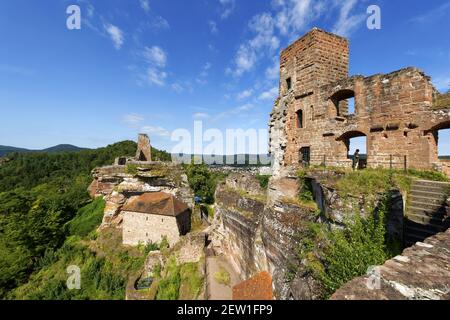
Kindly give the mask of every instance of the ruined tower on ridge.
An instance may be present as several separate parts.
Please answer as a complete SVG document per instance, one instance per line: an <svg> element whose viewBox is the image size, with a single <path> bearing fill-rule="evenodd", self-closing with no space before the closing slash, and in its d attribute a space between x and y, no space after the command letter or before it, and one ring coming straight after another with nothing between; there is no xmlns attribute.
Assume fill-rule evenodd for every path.
<svg viewBox="0 0 450 320"><path fill-rule="evenodd" d="M350 167L353 161L349 157L350 139L357 137L366 137L367 167L434 169L448 173L450 166L448 162L438 158L438 132L442 129L450 128L450 100L448 95L442 95L432 86L430 78L417 68L406 68L387 74L378 74L368 77L358 75L349 77L349 44L345 38L314 28L283 51L280 58L280 73L279 96L272 111L269 125L273 175L280 175L283 168L305 165L320 165Z"/></svg>
<svg viewBox="0 0 450 320"><path fill-rule="evenodd" d="M138 138L136 155L135 157L137 161L150 162L152 158L151 151L151 145L150 140L147 134L139 134Z"/></svg>

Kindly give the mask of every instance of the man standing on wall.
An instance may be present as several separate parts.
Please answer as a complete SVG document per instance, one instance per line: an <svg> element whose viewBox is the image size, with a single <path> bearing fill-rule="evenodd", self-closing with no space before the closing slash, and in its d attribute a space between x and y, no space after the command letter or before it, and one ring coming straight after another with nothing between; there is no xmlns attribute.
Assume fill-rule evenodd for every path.
<svg viewBox="0 0 450 320"><path fill-rule="evenodd" d="M357 170L359 169L360 157L360 153L359 155L360 150L358 149L357 148L353 156L353 170Z"/></svg>

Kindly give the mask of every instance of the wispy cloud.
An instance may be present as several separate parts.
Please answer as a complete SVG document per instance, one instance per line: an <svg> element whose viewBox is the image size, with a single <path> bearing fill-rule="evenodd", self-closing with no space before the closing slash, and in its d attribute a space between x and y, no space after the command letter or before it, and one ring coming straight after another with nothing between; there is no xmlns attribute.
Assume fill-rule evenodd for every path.
<svg viewBox="0 0 450 320"><path fill-rule="evenodd" d="M150 5L149 0L138 0L140 1L140 5L142 9L146 12L149 12L150 10Z"/></svg>
<svg viewBox="0 0 450 320"><path fill-rule="evenodd" d="M213 121L216 121L233 116L245 115L245 114L257 107L252 103L248 103L228 110L222 112L215 117L214 116Z"/></svg>
<svg viewBox="0 0 450 320"><path fill-rule="evenodd" d="M272 10L267 12L259 13L251 18L248 27L251 37L239 46L231 64L226 70L227 74L239 77L248 72L252 71L260 60L264 59L268 55L274 55L280 47L281 38L290 41L296 38L302 33L312 26L319 18L329 15L331 11L339 16L332 30L340 35L349 36L364 21L365 15L365 10L359 10L357 5L363 0L272 0ZM279 76L278 66L272 65L266 72L266 76L270 79L275 79Z"/></svg>
<svg viewBox="0 0 450 320"><path fill-rule="evenodd" d="M280 42L277 36L274 35L275 21L269 13L263 13L253 17L249 23L249 29L255 34L252 38L240 46L234 59L234 68L227 68L227 73L232 74L235 76L239 76L253 69L259 57L264 54L264 49L267 49L273 52L275 50L279 48Z"/></svg>
<svg viewBox="0 0 450 320"><path fill-rule="evenodd" d="M108 23L104 25L105 32L106 31L107 32L113 42L115 48L118 50L121 48L124 42L124 34L122 30L118 27L109 23Z"/></svg>
<svg viewBox="0 0 450 320"><path fill-rule="evenodd" d="M215 21L209 20L208 23L208 25L210 29L211 34L215 35L218 34L219 30L218 31L217 23Z"/></svg>
<svg viewBox="0 0 450 320"><path fill-rule="evenodd" d="M149 67L144 77L144 81L145 80L151 85L163 86L165 85L165 81L167 77L167 73L154 67Z"/></svg>
<svg viewBox="0 0 450 320"><path fill-rule="evenodd" d="M273 80L278 79L278 78L280 75L280 68L279 61L278 57L275 57L271 66L268 67L265 72L265 75L268 79Z"/></svg>
<svg viewBox="0 0 450 320"><path fill-rule="evenodd" d="M249 90L245 90L237 94L237 100L243 100L248 98L252 96L253 92L253 90L251 89L247 89Z"/></svg>
<svg viewBox="0 0 450 320"><path fill-rule="evenodd" d="M434 86L441 92L448 92L446 91L450 90L450 72L448 75L434 78L433 81Z"/></svg>
<svg viewBox="0 0 450 320"><path fill-rule="evenodd" d="M354 9L358 2L358 0L346 0L342 2L342 6L340 10L339 18L332 31L337 34L343 36L349 36L353 30L365 20L366 16L364 13L356 14L351 14L351 11Z"/></svg>
<svg viewBox="0 0 450 320"><path fill-rule="evenodd" d="M208 76L210 68L211 70L212 65L210 62L206 62L197 78L195 80L198 84L203 85L204 85L207 83L207 79L206 79Z"/></svg>
<svg viewBox="0 0 450 320"><path fill-rule="evenodd" d="M208 113L204 112L196 112L198 113L194 113L193 116L194 119L199 120L209 119L210 117L210 115Z"/></svg>
<svg viewBox="0 0 450 320"><path fill-rule="evenodd" d="M424 23L433 22L445 16L447 16L447 11L449 11L450 9L450 2L447 2L429 11L417 16L412 18L410 22L419 23Z"/></svg>
<svg viewBox="0 0 450 320"><path fill-rule="evenodd" d="M138 125L145 120L143 116L135 113L132 113L124 115L122 120L127 124L134 127Z"/></svg>
<svg viewBox="0 0 450 320"><path fill-rule="evenodd" d="M146 60L151 64L162 68L166 66L167 60L167 55L165 51L161 48L157 46L152 46L154 47L145 47L144 50L143 55Z"/></svg>
<svg viewBox="0 0 450 320"><path fill-rule="evenodd" d="M142 133L146 133L152 136L152 135L162 137L170 137L171 133L167 130L160 126L156 126L149 125L141 127L141 131Z"/></svg>
<svg viewBox="0 0 450 320"><path fill-rule="evenodd" d="M235 9L236 4L235 0L219 0L221 7L221 14L220 12L221 19L226 19L232 14Z"/></svg>
<svg viewBox="0 0 450 320"><path fill-rule="evenodd" d="M262 93L258 98L260 100L275 100L278 95L278 87L273 87L273 88L269 90Z"/></svg>

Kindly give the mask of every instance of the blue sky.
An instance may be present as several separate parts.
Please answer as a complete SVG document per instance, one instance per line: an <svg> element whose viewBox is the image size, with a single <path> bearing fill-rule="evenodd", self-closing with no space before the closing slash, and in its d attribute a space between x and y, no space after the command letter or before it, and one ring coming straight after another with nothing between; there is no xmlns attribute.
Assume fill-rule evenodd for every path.
<svg viewBox="0 0 450 320"><path fill-rule="evenodd" d="M135 139L138 132L148 132L155 147L170 149L173 144L170 140L170 133L177 128L192 130L194 119L204 120L204 128L246 128L266 129L278 85L278 56L282 48L315 26L349 37L351 50L350 61L351 74L369 75L393 71L408 66L417 66L431 76L437 88L443 92L450 84L450 3L445 0L422 1L308 0L126 0L60 0L48 1L13 0L0 2L0 35L3 44L0 53L0 144L32 148L43 148L62 143L68 143L86 147L97 147L125 139ZM371 3L381 6L382 30L368 30L366 26L366 9ZM67 30L66 25L66 8L73 3L81 7L82 30ZM444 135L445 144L450 140Z"/></svg>

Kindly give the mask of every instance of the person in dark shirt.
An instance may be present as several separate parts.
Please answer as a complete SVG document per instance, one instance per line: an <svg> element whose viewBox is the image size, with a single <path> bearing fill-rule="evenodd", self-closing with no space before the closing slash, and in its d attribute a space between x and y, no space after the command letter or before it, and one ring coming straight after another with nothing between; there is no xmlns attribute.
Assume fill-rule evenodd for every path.
<svg viewBox="0 0 450 320"><path fill-rule="evenodd" d="M359 153L360 151L361 150L357 149L354 154L353 157L353 170L358 170L359 168L360 159L360 155Z"/></svg>

